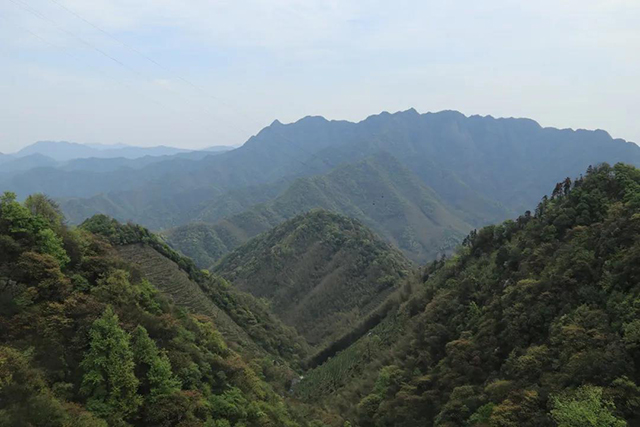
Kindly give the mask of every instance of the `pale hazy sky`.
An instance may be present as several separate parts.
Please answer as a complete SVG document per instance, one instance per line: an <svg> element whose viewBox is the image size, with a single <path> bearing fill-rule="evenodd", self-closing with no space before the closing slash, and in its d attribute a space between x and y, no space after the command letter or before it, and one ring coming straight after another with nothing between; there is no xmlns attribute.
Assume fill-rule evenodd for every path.
<svg viewBox="0 0 640 427"><path fill-rule="evenodd" d="M286 123L307 115L322 115L328 118L358 120L384 110L395 111L414 107L421 112L455 109L467 114L531 117L545 126L606 129L612 136L640 142L640 0L439 0L433 1L317 0L1 0L0 5L0 152L11 152L38 140L66 140L89 143L123 143L148 146L163 144L192 148L241 143L276 118ZM109 37L91 24L123 41L145 57Z"/></svg>

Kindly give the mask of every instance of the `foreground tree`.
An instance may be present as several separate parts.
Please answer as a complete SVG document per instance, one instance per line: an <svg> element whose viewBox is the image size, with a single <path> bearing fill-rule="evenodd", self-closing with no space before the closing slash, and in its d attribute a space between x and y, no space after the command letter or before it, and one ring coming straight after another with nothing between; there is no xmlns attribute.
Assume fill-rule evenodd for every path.
<svg viewBox="0 0 640 427"><path fill-rule="evenodd" d="M161 396L169 395L180 390L181 386L180 381L176 379L172 372L170 362L166 354L160 352L155 343L149 336L147 331L144 327L139 325L133 333L133 342L132 344L137 376L141 380L140 387L144 395L150 394L151 399L155 399Z"/></svg>
<svg viewBox="0 0 640 427"><path fill-rule="evenodd" d="M134 373L135 366L132 352L129 343L130 339L128 335L119 325L119 319L109 305L102 316L93 323L90 333L90 347L81 364L84 374L80 391L88 398L87 403L88 409L109 421L110 425L122 425L125 419L137 410L141 402L141 398L137 393L139 383Z"/></svg>

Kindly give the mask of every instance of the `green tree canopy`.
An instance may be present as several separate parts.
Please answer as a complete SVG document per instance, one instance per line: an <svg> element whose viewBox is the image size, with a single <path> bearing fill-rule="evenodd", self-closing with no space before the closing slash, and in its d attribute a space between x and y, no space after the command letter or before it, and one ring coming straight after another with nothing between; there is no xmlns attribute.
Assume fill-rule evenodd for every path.
<svg viewBox="0 0 640 427"><path fill-rule="evenodd" d="M130 348L130 337L119 325L118 317L109 305L101 317L93 323L90 333L90 347L81 364L84 374L81 387L81 392L88 397L87 407L93 412L115 424L122 423L124 419L136 411L141 402L141 398L137 393L139 382L134 373L135 367L133 353Z"/></svg>
<svg viewBox="0 0 640 427"><path fill-rule="evenodd" d="M581 387L573 393L563 396L557 396L553 398L554 409L551 410L551 415L558 425L558 427L623 427L627 426L626 421L615 417L612 412L615 408L612 402L603 398L603 391L601 387L586 385Z"/></svg>
<svg viewBox="0 0 640 427"><path fill-rule="evenodd" d="M160 396L169 395L181 389L181 382L173 375L170 362L166 354L160 352L155 343L149 336L147 330L140 325L133 331L132 348L136 369L136 375L140 382L140 387L143 393L141 394L150 394L151 398L154 399Z"/></svg>

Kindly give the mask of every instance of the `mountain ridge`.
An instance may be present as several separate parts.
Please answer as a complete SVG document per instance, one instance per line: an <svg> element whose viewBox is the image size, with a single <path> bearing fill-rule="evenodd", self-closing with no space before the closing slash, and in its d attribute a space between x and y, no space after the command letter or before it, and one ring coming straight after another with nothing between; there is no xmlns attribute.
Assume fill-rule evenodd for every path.
<svg viewBox="0 0 640 427"><path fill-rule="evenodd" d="M204 269L215 263L218 257L248 239L302 213L318 208L333 211L359 220L400 249L413 261L424 261L451 250L472 227L460 218L411 172L388 153L380 152L370 157L350 165L343 165L324 175L300 178L274 199L209 225L202 223L186 225L167 231L165 235L172 246L197 260ZM198 235L207 240L198 240Z"/></svg>
<svg viewBox="0 0 640 427"><path fill-rule="evenodd" d="M640 224L640 169L623 164L605 165L589 168L584 177L558 183L550 197L543 198L534 212L471 232L454 258L431 262L410 285L413 291L395 302L382 320L377 319L368 330L355 336L355 341L307 373L294 391L300 399L338 408L340 413L356 425L397 426L553 426L562 425L579 426L591 424L629 426L639 423L638 350L638 264Z"/></svg>
<svg viewBox="0 0 640 427"><path fill-rule="evenodd" d="M501 203L514 215L523 210L532 208L550 185L568 175L575 177L591 163L626 161L640 166L640 147L620 139L613 139L606 132L563 130L542 126L530 119L496 119L490 116L468 116L452 111L421 114L411 110L407 112L373 115L357 123L309 117L290 124L264 128L240 147L217 158L206 158L177 171L169 163L161 174L150 174L150 168L142 168L134 179L140 188L153 185L160 175L167 186L195 192L214 185L221 193L248 186L261 185L284 178L293 179L303 176L323 174L343 163L353 162L381 150L388 151L416 173L443 197L470 215L469 221L478 226L506 218L489 206L475 214L462 202L472 196L490 203ZM507 167L503 181L490 173L499 164ZM144 223L144 217L133 212L129 219ZM173 190L165 189L158 198L172 197ZM568 166L558 160L568 156L574 158ZM544 182L533 181L533 176L542 176ZM512 192L504 182L515 184ZM458 187L449 185L455 180L459 181ZM161 224L152 224L156 228L166 228ZM196 218L183 218L184 223Z"/></svg>
<svg viewBox="0 0 640 427"><path fill-rule="evenodd" d="M410 264L398 251L382 241L359 222L337 214L317 209L293 218L260 235L226 255L212 271L226 278L241 290L268 300L275 314L305 337L310 345L321 348L347 331L350 325L358 322L377 307L396 287L398 282L408 273Z"/></svg>
<svg viewBox="0 0 640 427"><path fill-rule="evenodd" d="M147 155L159 156L164 155L170 155L192 151L194 151L162 145L151 147L140 147L121 144L115 145L104 145L86 144L64 141L38 141L17 151L13 156L18 158L34 154L40 154L45 155L57 161L67 161L82 158L106 158L121 157L133 159Z"/></svg>

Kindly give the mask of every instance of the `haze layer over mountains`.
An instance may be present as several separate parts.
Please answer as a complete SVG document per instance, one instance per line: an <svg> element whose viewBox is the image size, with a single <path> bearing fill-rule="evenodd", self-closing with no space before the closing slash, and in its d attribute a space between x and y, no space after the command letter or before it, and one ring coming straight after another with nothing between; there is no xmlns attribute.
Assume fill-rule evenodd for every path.
<svg viewBox="0 0 640 427"><path fill-rule="evenodd" d="M416 261L424 261L454 248L471 229L513 217L526 210L532 210L550 186L568 176L577 177L590 165L606 162L640 165L640 148L635 144L611 138L606 132L545 128L528 119L498 119L488 116L466 116L454 111L420 114L413 109L393 114L382 113L357 123L308 116L288 126L276 121L237 149L189 152L170 148L99 147L76 144L44 142L23 149L12 162L5 160L0 184L22 197L41 191L58 200L70 223L78 223L99 212L123 221L132 221L166 233L172 244L207 267L246 240L296 215L318 207L359 219ZM208 236L206 244L198 241L203 232Z"/></svg>

